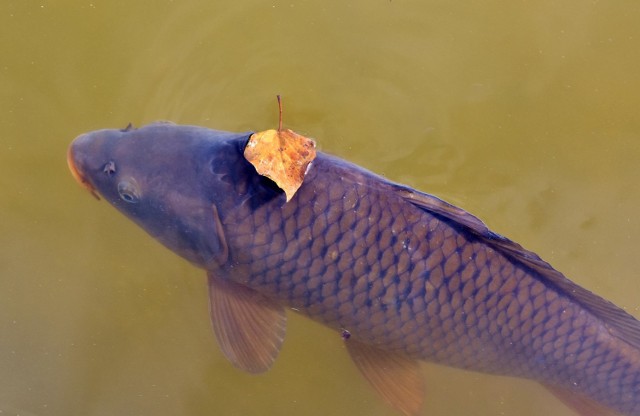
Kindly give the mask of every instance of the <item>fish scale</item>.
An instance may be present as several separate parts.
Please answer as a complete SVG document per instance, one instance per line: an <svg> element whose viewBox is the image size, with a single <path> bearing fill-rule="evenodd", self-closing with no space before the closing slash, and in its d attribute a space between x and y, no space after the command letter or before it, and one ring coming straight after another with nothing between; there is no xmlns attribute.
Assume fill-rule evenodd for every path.
<svg viewBox="0 0 640 416"><path fill-rule="evenodd" d="M573 283L533 253L491 231L475 217L432 196L386 180L348 162L319 152L297 193L289 202L273 182L257 174L242 154L250 134L235 134L195 127L156 123L140 129L104 130L79 136L69 149L68 162L74 177L95 195L99 194L169 248L209 273L212 323L222 350L233 364L249 372L266 371L276 358L286 330L283 304L341 332L354 362L380 394L406 414L417 414L421 401L421 382L414 360L425 360L471 370L522 377L539 381L583 415L602 415L572 398L577 393L624 414L640 416L640 323L622 310Z"/></svg>
<svg viewBox="0 0 640 416"><path fill-rule="evenodd" d="M223 220L228 227L227 236L231 246L246 254L249 285L333 328L346 329L356 338L392 351L399 351L413 357L471 370L532 378L548 383L572 384L580 391L605 403L612 403L632 415L640 411L635 402L640 380L637 363L609 349L608 333L602 324L552 287L541 282L535 272L515 262L458 225L419 209L369 183L370 177L350 174L316 185L316 175L326 175L330 169L323 165L338 162L321 154L315 162L296 198L276 211L270 203L247 211L239 210Z"/></svg>

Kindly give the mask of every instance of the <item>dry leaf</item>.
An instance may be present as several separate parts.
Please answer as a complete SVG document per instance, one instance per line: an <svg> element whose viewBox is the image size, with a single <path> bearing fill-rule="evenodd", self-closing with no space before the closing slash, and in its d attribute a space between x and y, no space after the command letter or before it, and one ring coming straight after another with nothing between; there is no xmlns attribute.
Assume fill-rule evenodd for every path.
<svg viewBox="0 0 640 416"><path fill-rule="evenodd" d="M289 129L281 130L281 121L282 109L279 95L278 100L280 111L280 121L278 130L268 130L256 133L251 136L244 150L244 156L255 168L258 173L271 179L285 192L287 203L302 184L309 165L316 156L315 144L313 140L298 134Z"/></svg>
<svg viewBox="0 0 640 416"><path fill-rule="evenodd" d="M316 155L315 145L314 141L287 129L282 131L274 130L268 130L256 133L251 136L246 146L244 153L245 158L255 167L258 173L271 179L285 192L287 201L289 201L302 184L308 166Z"/></svg>

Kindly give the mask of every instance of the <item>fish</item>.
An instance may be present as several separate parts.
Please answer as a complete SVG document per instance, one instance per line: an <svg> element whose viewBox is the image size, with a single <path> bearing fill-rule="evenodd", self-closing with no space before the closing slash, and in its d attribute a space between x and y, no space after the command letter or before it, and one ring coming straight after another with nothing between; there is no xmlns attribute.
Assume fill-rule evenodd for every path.
<svg viewBox="0 0 640 416"><path fill-rule="evenodd" d="M104 129L79 135L70 145L66 156L72 176L95 197L107 201L161 244L207 273L212 328L223 355L237 368L255 374L269 370L278 356L286 333L286 310L293 310L335 330L342 339L354 364L381 398L404 415L418 415L423 407L426 386L418 363L426 361L472 371L531 379L540 383L580 415L640 415L640 322L617 306L573 282L534 253L490 229L477 217L435 196L393 182L338 157L318 152L297 192L289 202L275 183L258 174L242 154L252 132L235 133L158 121L140 128Z"/></svg>

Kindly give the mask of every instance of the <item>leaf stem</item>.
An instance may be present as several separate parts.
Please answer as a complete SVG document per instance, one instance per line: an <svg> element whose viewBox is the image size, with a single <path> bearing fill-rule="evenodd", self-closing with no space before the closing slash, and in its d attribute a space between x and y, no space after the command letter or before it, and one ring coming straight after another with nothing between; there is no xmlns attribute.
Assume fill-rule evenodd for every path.
<svg viewBox="0 0 640 416"><path fill-rule="evenodd" d="M278 93L277 97L279 113L279 120L278 127L278 131L279 133L282 129L282 119L283 111L281 99L281 97Z"/></svg>

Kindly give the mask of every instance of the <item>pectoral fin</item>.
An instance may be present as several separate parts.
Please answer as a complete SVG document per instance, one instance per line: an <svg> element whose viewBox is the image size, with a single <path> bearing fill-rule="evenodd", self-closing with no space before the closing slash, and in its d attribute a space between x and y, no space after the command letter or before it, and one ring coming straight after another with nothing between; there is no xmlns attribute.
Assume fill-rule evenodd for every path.
<svg viewBox="0 0 640 416"><path fill-rule="evenodd" d="M348 352L357 367L379 395L388 403L408 416L413 416L418 414L422 406L424 395L424 383L417 360L411 359L403 355L382 350L350 338L345 340Z"/></svg>
<svg viewBox="0 0 640 416"><path fill-rule="evenodd" d="M286 317L284 308L280 305L250 288L234 282L217 278L209 273L208 279L209 287L211 320L217 340L225 356L234 366L251 373L259 373L268 370L274 362L280 350L286 331Z"/></svg>

